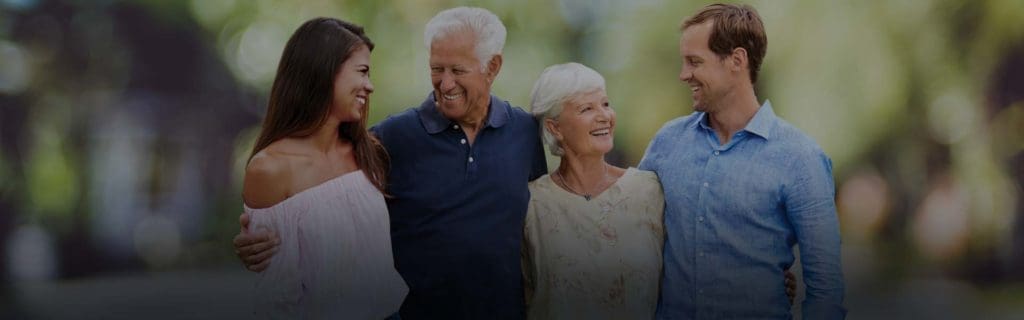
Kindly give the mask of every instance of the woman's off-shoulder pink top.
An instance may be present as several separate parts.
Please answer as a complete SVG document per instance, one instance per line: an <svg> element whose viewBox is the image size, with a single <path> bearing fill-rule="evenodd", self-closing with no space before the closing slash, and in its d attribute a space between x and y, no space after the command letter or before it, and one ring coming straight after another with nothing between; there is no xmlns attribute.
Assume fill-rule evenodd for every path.
<svg viewBox="0 0 1024 320"><path fill-rule="evenodd" d="M260 273L256 285L254 313L259 318L307 318L382 319L397 312L408 290L406 284L394 267L387 207L382 194L370 182L361 170L342 175L300 192L273 206L261 209L245 208L251 219L249 230L269 229L276 232L281 241L278 250L271 259L267 269Z"/></svg>

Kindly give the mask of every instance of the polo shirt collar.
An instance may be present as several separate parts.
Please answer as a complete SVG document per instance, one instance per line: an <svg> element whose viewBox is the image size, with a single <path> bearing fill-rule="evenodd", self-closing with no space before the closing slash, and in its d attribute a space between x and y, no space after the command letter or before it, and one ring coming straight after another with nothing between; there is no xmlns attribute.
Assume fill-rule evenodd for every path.
<svg viewBox="0 0 1024 320"><path fill-rule="evenodd" d="M423 103L417 109L422 124L429 134L434 134L442 132L454 122L447 118L436 108L434 92L431 92ZM490 126L498 129L508 122L509 116L507 102L502 100L491 94L487 119L484 124L484 127Z"/></svg>

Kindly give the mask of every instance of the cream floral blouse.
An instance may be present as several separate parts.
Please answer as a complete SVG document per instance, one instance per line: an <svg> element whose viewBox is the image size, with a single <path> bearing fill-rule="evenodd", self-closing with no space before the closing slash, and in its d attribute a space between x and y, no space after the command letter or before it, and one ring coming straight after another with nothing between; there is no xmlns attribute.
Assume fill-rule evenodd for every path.
<svg viewBox="0 0 1024 320"><path fill-rule="evenodd" d="M619 180L604 192L588 201L557 186L547 174L529 184L531 196L524 228L523 267L528 319L653 319L657 303L662 262L664 197L660 183L653 172L629 168Z"/></svg>

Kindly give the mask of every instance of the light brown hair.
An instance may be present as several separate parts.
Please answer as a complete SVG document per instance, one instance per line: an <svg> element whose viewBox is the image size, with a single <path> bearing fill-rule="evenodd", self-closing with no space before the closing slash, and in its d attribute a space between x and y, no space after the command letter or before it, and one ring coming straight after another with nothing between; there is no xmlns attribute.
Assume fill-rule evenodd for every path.
<svg viewBox="0 0 1024 320"><path fill-rule="evenodd" d="M765 30L761 18L753 7L746 5L738 5L717 3L706 6L694 15L684 20L680 27L680 32L692 26L702 24L708 21L712 21L712 29L708 43L710 50L722 58L730 55L735 48L744 48L747 53L749 72L751 83L756 83L761 64L766 53L767 41Z"/></svg>

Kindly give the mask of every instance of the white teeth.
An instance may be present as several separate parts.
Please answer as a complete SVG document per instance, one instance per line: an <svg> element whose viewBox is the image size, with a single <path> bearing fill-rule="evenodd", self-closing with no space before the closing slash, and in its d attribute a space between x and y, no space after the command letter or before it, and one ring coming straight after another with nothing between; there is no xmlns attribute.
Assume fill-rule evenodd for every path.
<svg viewBox="0 0 1024 320"><path fill-rule="evenodd" d="M366 98L358 97L357 98L357 102L361 104L366 104Z"/></svg>
<svg viewBox="0 0 1024 320"><path fill-rule="evenodd" d="M610 129L598 129L600 130L595 130L590 132L591 135L597 136L601 136L610 134Z"/></svg>
<svg viewBox="0 0 1024 320"><path fill-rule="evenodd" d="M448 94L442 96L446 100L454 100L462 96L462 94L450 95L446 95Z"/></svg>

